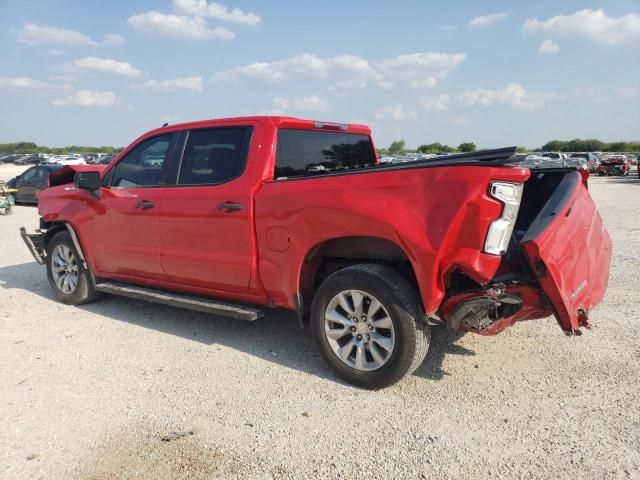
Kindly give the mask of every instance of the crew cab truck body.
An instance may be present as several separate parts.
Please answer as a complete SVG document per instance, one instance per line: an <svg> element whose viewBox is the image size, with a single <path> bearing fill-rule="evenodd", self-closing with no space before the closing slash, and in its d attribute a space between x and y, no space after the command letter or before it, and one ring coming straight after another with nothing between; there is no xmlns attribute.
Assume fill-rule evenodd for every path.
<svg viewBox="0 0 640 480"><path fill-rule="evenodd" d="M107 166L68 166L50 176L50 187L39 194L40 229L36 234L21 233L38 262L45 263L52 288L64 303L79 304L94 300L100 292L116 293L255 321L266 308L278 307L296 311L301 324L308 324L321 354L342 378L361 386L377 389L394 383L419 365L428 351L430 325L441 323L460 330L491 336L518 321L554 315L563 331L571 335L587 324L590 310L601 300L606 290L611 252L611 241L587 188L588 173L570 168L531 171L510 163L514 148L444 157L398 165L378 164L369 128L284 117L248 117L198 122L158 128L137 139Z"/></svg>

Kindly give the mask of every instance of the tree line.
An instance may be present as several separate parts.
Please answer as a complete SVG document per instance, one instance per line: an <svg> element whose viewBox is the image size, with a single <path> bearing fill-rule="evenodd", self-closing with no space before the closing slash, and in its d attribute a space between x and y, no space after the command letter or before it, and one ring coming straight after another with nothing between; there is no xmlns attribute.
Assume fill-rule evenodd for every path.
<svg viewBox="0 0 640 480"><path fill-rule="evenodd" d="M70 153L96 153L117 154L124 148L120 147L113 147L109 146L95 147L73 145L65 147L54 147L40 146L32 142L18 142L14 143L10 143L0 144L0 153L23 154L49 154L62 155Z"/></svg>
<svg viewBox="0 0 640 480"><path fill-rule="evenodd" d="M525 147L518 147L518 152L537 151L551 151L574 152L586 151L621 152L640 152L640 142L627 142L623 141L607 142L596 139L574 139L569 141L559 140L551 140L538 149L529 149ZM31 142L0 143L0 153L31 154L48 154L63 155L69 153L96 153L117 154L124 148L107 146L96 147L75 145L64 147L53 147L41 146ZM429 154L463 152L472 152L478 150L474 142L464 142L455 147L437 142L421 145L415 150L407 149L404 140L396 140L387 148L379 148L378 151L383 154L397 154L405 152L413 152Z"/></svg>
<svg viewBox="0 0 640 480"><path fill-rule="evenodd" d="M628 142L622 141L606 142L596 139L574 139L569 141L557 140L553 140L548 142L542 146L542 150L547 151L577 152L582 151L591 152L595 151L610 152L640 152L640 142Z"/></svg>
<svg viewBox="0 0 640 480"><path fill-rule="evenodd" d="M546 143L540 148L531 149L521 146L517 148L518 152L523 153L531 151L592 152L596 151L609 152L640 152L640 142L626 142L622 141L610 142L606 142L596 139L574 139L569 141L559 140L553 140ZM451 146L437 142L433 143L420 145L416 150L407 149L404 140L397 140L392 142L388 148L382 148L378 149L381 154L397 154L405 152L410 152L425 153L429 154L438 153L472 152L477 150L476 145L472 142L464 142L456 147Z"/></svg>
<svg viewBox="0 0 640 480"><path fill-rule="evenodd" d="M420 145L417 149L411 150L406 148L406 144L404 140L398 140L392 142L388 148L379 148L378 151L384 154L396 154L406 152L414 152L430 154L442 153L465 152L472 152L477 149L475 144L471 142L466 142L462 143L457 147L452 147L448 145L437 142L429 144Z"/></svg>

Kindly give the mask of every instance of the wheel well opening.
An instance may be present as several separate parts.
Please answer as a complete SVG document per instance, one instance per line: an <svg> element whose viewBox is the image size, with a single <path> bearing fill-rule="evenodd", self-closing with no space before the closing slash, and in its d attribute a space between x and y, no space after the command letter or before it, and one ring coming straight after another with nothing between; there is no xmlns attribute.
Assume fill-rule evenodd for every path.
<svg viewBox="0 0 640 480"><path fill-rule="evenodd" d="M61 231L67 231L65 224L62 222L49 222L44 225L46 232L43 241L43 245L46 251L51 240L55 235Z"/></svg>
<svg viewBox="0 0 640 480"><path fill-rule="evenodd" d="M366 263L374 263L384 265L394 270L410 281L419 292L417 279L409 258L399 246L392 242L381 238L356 236L358 237L346 237L328 240L316 246L309 252L302 265L300 281L300 292L307 312L311 303L314 293L322 282L330 275L342 269L355 264Z"/></svg>

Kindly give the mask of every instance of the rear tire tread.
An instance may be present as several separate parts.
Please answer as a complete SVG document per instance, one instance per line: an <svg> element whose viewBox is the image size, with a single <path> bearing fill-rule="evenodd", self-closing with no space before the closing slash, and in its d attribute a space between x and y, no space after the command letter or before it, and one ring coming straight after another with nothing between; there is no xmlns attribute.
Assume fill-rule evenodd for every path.
<svg viewBox="0 0 640 480"><path fill-rule="evenodd" d="M357 264L341 270L329 276L321 286L314 298L312 309L312 317L316 317L320 309L322 310L327 306L318 304L322 295L317 294L329 285L346 277L367 283L373 287L371 293L377 296L376 289L382 288L389 292L396 302L411 318L413 322L413 328L406 328L405 345L396 346L404 349L409 353L410 359L395 358L395 362L399 361L403 364L396 365L381 375L379 371L367 372L358 372L358 375L349 375L343 368L336 368L332 361L328 362L342 378L358 386L370 389L384 388L396 383L404 377L411 374L419 367L426 357L430 342L430 329L423 315L419 297L413 285L404 277L392 269L382 265L374 264ZM325 358L332 358L333 352L325 352L320 335L319 325L314 325L314 331L316 344ZM322 319L312 318L312 324L322 321ZM380 369L385 369L386 365Z"/></svg>

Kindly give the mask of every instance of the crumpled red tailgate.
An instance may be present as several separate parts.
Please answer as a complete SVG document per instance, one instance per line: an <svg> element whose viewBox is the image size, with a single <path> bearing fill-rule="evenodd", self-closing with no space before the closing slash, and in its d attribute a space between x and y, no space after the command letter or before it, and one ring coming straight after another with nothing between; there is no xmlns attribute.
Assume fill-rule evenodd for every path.
<svg viewBox="0 0 640 480"><path fill-rule="evenodd" d="M581 326L588 326L588 312L603 299L607 286L612 249L612 242L596 206L578 172L570 172L565 177L529 229L521 243L531 265L538 278L540 284L554 307L556 317L563 330L573 333Z"/></svg>

